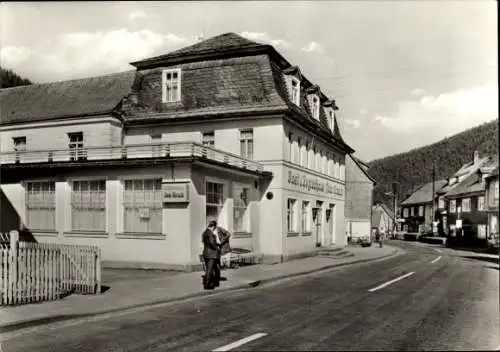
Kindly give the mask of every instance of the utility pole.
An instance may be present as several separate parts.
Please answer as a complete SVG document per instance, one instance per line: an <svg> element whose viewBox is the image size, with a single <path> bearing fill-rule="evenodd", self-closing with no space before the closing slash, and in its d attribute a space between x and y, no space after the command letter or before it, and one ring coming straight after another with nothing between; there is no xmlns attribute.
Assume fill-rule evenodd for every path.
<svg viewBox="0 0 500 352"><path fill-rule="evenodd" d="M433 161L432 164L432 198L431 196L432 202L432 208L431 225L431 229L434 235L434 231L435 211L435 161Z"/></svg>
<svg viewBox="0 0 500 352"><path fill-rule="evenodd" d="M394 217L393 220L393 232L396 231L397 231L397 202L399 190L399 183L397 182L393 182L392 186L393 190L392 194L393 196Z"/></svg>

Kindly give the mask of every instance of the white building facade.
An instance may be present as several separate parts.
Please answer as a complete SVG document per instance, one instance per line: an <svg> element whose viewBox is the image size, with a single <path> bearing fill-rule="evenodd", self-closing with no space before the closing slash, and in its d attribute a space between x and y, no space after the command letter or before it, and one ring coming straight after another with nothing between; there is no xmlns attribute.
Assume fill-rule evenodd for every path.
<svg viewBox="0 0 500 352"><path fill-rule="evenodd" d="M346 245L344 229L345 155L353 151L341 138L335 118L336 105L270 46L258 44L228 33L166 55L133 63L137 70L87 79L4 89L0 93L3 111L0 129L1 188L20 218L19 227L28 229L39 242L50 242L100 245L106 265L188 269L199 264L200 234L212 218L233 233L231 247L247 249L261 255L266 262L276 262L307 254L319 246Z"/></svg>

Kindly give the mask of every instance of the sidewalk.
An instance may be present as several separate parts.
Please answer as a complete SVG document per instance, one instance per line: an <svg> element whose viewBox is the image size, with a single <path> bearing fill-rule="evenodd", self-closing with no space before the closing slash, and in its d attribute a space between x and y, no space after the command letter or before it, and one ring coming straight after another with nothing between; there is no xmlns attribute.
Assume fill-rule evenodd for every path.
<svg viewBox="0 0 500 352"><path fill-rule="evenodd" d="M271 265L255 265L242 267L238 269L224 270L222 274L228 281L223 281L218 289L211 291L202 290L201 272L184 273L172 276L168 275L155 278L147 278L136 280L126 280L114 283L110 289L101 295L72 295L60 300L41 303L0 308L0 333L66 320L88 317L95 315L122 311L127 309L145 307L156 304L171 302L194 297L215 294L226 291L254 287L265 283L282 279L311 273L335 267L380 259L398 255L405 251L386 244L382 249L377 246L365 248L348 246L344 248L354 256L339 258L324 256L317 256Z"/></svg>

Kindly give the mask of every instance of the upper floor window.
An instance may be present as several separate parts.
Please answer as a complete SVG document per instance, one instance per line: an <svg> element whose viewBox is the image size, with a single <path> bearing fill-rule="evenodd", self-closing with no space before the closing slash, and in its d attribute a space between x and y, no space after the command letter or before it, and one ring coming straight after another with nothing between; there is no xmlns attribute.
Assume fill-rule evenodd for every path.
<svg viewBox="0 0 500 352"><path fill-rule="evenodd" d="M451 213L455 213L456 211L456 200L450 200L449 205L449 212Z"/></svg>
<svg viewBox="0 0 500 352"><path fill-rule="evenodd" d="M315 119L319 119L319 99L315 94L312 98L312 104L311 109L312 115Z"/></svg>
<svg viewBox="0 0 500 352"><path fill-rule="evenodd" d="M423 217L424 215L424 206L419 206L419 208L418 212L420 217Z"/></svg>
<svg viewBox="0 0 500 352"><path fill-rule="evenodd" d="M466 198L462 199L462 211L465 212L470 212L471 210L471 203L470 198Z"/></svg>
<svg viewBox="0 0 500 352"><path fill-rule="evenodd" d="M210 131L212 132L207 132L203 133L202 138L202 144L205 146L214 147L215 145L215 135L214 131Z"/></svg>
<svg viewBox="0 0 500 352"><path fill-rule="evenodd" d="M303 143L301 139L302 138L298 138L297 145L297 155L296 162L300 165L302 165L303 161L303 157L301 152L302 144Z"/></svg>
<svg viewBox="0 0 500 352"><path fill-rule="evenodd" d="M14 137L13 139L13 143L14 151L19 152L25 151L26 149L26 137L24 136L20 137Z"/></svg>
<svg viewBox="0 0 500 352"><path fill-rule="evenodd" d="M165 103L175 102L180 101L181 97L181 69L169 69L163 71L162 76L162 101Z"/></svg>
<svg viewBox="0 0 500 352"><path fill-rule="evenodd" d="M307 142L305 144L305 151L304 166L308 168L309 168L309 158L310 148L310 144L311 143Z"/></svg>
<svg viewBox="0 0 500 352"><path fill-rule="evenodd" d="M240 133L240 155L245 158L248 159L253 159L254 155L253 156L254 146L253 133L253 129L249 129L245 130L241 130Z"/></svg>
<svg viewBox="0 0 500 352"><path fill-rule="evenodd" d="M291 84L291 94L292 102L297 105L300 106L300 81L297 79L292 77Z"/></svg>
<svg viewBox="0 0 500 352"><path fill-rule="evenodd" d="M492 199L498 200L499 198L499 182L498 180L494 182L494 198Z"/></svg>
<svg viewBox="0 0 500 352"><path fill-rule="evenodd" d="M477 207L478 211L482 211L486 210L484 208L485 204L485 200L484 196L479 196L478 199L478 203Z"/></svg>
<svg viewBox="0 0 500 352"><path fill-rule="evenodd" d="M162 136L161 134L157 134L155 135L151 135L151 144L153 145L152 147L153 157L160 157L161 155L161 151L162 147L161 146Z"/></svg>
<svg viewBox="0 0 500 352"><path fill-rule="evenodd" d="M408 218L408 208L404 208L403 211L403 216L404 218Z"/></svg>
<svg viewBox="0 0 500 352"><path fill-rule="evenodd" d="M68 133L69 144L70 154L70 160L82 160L86 158L86 153L84 149L84 145L83 132L75 132L73 133Z"/></svg>
<svg viewBox="0 0 500 352"><path fill-rule="evenodd" d="M440 196L438 200L438 208L444 208L445 206L444 197L442 196Z"/></svg>
<svg viewBox="0 0 500 352"><path fill-rule="evenodd" d="M411 207L410 214L412 216L416 215L415 214L415 208L413 207Z"/></svg>

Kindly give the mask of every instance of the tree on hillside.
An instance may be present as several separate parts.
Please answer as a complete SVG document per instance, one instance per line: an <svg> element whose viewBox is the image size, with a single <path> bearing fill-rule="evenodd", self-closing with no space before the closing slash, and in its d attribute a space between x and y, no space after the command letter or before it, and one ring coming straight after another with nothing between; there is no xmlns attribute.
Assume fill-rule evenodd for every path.
<svg viewBox="0 0 500 352"><path fill-rule="evenodd" d="M25 85L29 85L33 83L28 79L22 77L11 70L2 68L0 66L0 88L6 88Z"/></svg>
<svg viewBox="0 0 500 352"><path fill-rule="evenodd" d="M448 178L464 164L472 161L474 150L479 151L481 157L486 155L497 156L499 148L498 136L499 130L497 119L442 140L433 144L412 150L408 152L387 157L370 162L369 173L377 180L377 185L374 190L374 202L383 202L392 208L392 198L384 194L392 191L392 182L396 181L400 182L400 201L412 193L417 187L432 180L432 161L436 160L436 180Z"/></svg>

